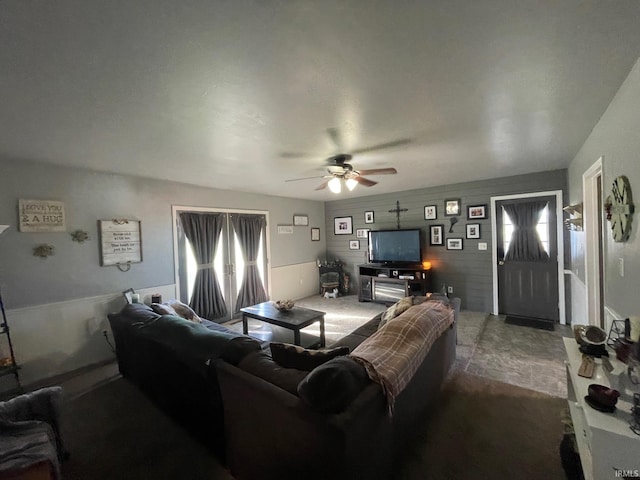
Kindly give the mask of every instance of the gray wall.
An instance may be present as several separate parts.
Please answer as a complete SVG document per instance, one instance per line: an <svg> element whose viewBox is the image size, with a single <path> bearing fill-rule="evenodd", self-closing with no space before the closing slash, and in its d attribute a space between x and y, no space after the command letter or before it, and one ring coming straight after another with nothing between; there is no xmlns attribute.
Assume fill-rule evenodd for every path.
<svg viewBox="0 0 640 480"><path fill-rule="evenodd" d="M327 250L329 259L339 259L346 263L346 268L353 276L352 288L357 290L357 265L366 263L367 240L361 239L359 250L349 250L349 240L356 239L356 228L368 228L375 230L396 228L396 215L388 210L395 209L396 201L400 201L400 207L409 209L401 215L401 228L421 228L423 232L423 260L432 261L432 289L439 290L443 283L453 286L455 295L462 298L462 307L469 310L490 312L492 308L492 265L491 218L472 222L481 224L481 240L466 239L467 206L486 203L488 213L490 197L511 194L558 190L566 191L566 169L541 173L450 185L351 199L342 199L326 203ZM460 251L448 251L445 246L429 246L428 227L432 224L445 224L445 238L454 237L463 238L464 249ZM444 201L448 198L460 198L462 202L462 212L451 234L449 232L449 217L444 216ZM353 216L353 235L333 235L334 217ZM424 220L424 205L437 205L437 220ZM374 210L375 224L364 224L364 211ZM478 242L485 242L489 245L486 251L478 250Z"/></svg>
<svg viewBox="0 0 640 480"><path fill-rule="evenodd" d="M640 139L638 128L640 123L640 59L636 64L573 161L568 170L569 197L571 203L583 202L582 174L603 155L603 182L604 196L611 194L612 179L620 175L627 175L635 198L636 212L633 219L631 235L626 243L613 242L608 221L605 226L604 243L605 267L604 275L605 283L605 304L622 316L640 315L640 305L638 301L638 285L640 285L640 237L638 233L640 225ZM584 283L584 232L571 232L572 249L571 267L575 281ZM618 263L621 257L625 264L624 278L619 274ZM575 298L574 302L585 302L585 298Z"/></svg>
<svg viewBox="0 0 640 480"><path fill-rule="evenodd" d="M234 209L265 210L269 212L271 243L271 267L276 267L314 261L325 253L324 203L198 187L184 184L43 165L37 162L0 160L0 224L8 224L12 227L0 236L0 279L6 307L11 309L122 291L127 288L143 288L174 283L173 247L171 205L214 207ZM115 267L100 267L99 262L99 242L96 220L126 217L142 221L143 262L132 266L129 272L123 273ZM20 233L17 228L17 199L34 199L57 200L65 203L67 232L82 229L89 232L90 240L82 244L72 241L69 233ZM292 235L276 235L276 224L292 224L293 213L308 213L310 227L296 227ZM32 248L43 243L54 244L56 255L45 259L33 256ZM311 226L321 227L321 242L310 242Z"/></svg>

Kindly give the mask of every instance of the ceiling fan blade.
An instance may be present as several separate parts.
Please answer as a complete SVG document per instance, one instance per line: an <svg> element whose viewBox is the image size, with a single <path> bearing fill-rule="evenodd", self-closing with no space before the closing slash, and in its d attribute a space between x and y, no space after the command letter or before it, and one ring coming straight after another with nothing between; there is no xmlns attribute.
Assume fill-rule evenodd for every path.
<svg viewBox="0 0 640 480"><path fill-rule="evenodd" d="M324 182L314 189L317 190L321 190L327 187L329 180L328 180Z"/></svg>
<svg viewBox="0 0 640 480"><path fill-rule="evenodd" d="M355 180L360 184L364 186L369 187L376 185L378 182L373 181L360 176L353 177L354 181Z"/></svg>
<svg viewBox="0 0 640 480"><path fill-rule="evenodd" d="M393 174L397 174L397 170L394 168L382 168L378 169L374 169L358 170L359 174L364 175L372 175Z"/></svg>
<svg viewBox="0 0 640 480"><path fill-rule="evenodd" d="M343 145L342 138L337 128L333 127L327 129L327 132L332 141L338 150L339 151L344 150Z"/></svg>
<svg viewBox="0 0 640 480"><path fill-rule="evenodd" d="M352 154L357 154L370 152L385 149L394 147L404 145L411 142L411 139L405 138L406 139L401 139L372 146L354 150L351 151Z"/></svg>
<svg viewBox="0 0 640 480"><path fill-rule="evenodd" d="M327 178L331 176L327 175L321 175L319 176L315 176L305 177L290 179L286 179L285 182L291 182L295 181L312 179L323 178Z"/></svg>
<svg viewBox="0 0 640 480"><path fill-rule="evenodd" d="M288 159L309 158L317 158L318 155L308 153L300 152L281 152L279 156L280 156L280 158Z"/></svg>

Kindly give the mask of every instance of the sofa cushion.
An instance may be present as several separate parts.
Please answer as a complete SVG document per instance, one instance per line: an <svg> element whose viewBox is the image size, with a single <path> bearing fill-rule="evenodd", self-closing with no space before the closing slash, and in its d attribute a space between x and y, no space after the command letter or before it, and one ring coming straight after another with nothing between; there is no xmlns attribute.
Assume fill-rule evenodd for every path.
<svg viewBox="0 0 640 480"><path fill-rule="evenodd" d="M313 370L299 383L297 391L301 399L314 409L322 413L338 413L344 410L370 382L364 367L348 356L339 356L319 366Z"/></svg>
<svg viewBox="0 0 640 480"><path fill-rule="evenodd" d="M295 345L276 342L270 344L271 353L273 360L282 367L310 371L322 364L338 356L349 354L349 348L344 346L328 349L311 350Z"/></svg>
<svg viewBox="0 0 640 480"><path fill-rule="evenodd" d="M153 320L159 317L160 315L156 313L148 306L144 304L138 303L134 303L130 304L126 304L121 311L118 315L122 319L126 319L130 321L127 323L145 322Z"/></svg>
<svg viewBox="0 0 640 480"><path fill-rule="evenodd" d="M297 396L297 388L301 380L307 376L308 372L291 368L285 368L279 365L264 351L256 351L245 356L238 364L239 368L283 389Z"/></svg>
<svg viewBox="0 0 640 480"><path fill-rule="evenodd" d="M241 357L252 351L258 350L262 347L258 341L242 334L229 331L221 331L208 328L201 324L189 321L179 316L163 315L154 320L140 326L139 334L143 335L157 343L168 347L184 361L196 368L202 368L209 359L222 358L233 364L237 364Z"/></svg>

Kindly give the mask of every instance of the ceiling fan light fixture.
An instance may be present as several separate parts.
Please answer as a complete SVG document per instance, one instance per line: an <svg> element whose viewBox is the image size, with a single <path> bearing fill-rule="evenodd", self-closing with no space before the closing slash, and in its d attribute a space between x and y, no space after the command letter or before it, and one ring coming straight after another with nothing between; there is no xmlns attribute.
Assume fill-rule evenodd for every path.
<svg viewBox="0 0 640 480"><path fill-rule="evenodd" d="M341 192L341 179L337 177L334 177L329 181L327 185L331 192L337 194Z"/></svg>
<svg viewBox="0 0 640 480"><path fill-rule="evenodd" d="M353 191L354 189L358 184L358 182L353 178L348 178L345 183L349 191Z"/></svg>

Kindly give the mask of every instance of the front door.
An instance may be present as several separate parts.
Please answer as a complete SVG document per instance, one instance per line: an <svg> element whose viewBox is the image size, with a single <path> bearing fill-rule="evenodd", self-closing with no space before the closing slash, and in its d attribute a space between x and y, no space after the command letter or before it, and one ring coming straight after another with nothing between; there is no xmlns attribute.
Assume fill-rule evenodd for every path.
<svg viewBox="0 0 640 480"><path fill-rule="evenodd" d="M501 314L559 321L558 258L556 204L556 196L532 197L496 201L496 221L498 272L498 307ZM538 201L548 202L539 217L536 227L542 246L547 254L546 258L531 260L510 259L508 253L515 225L508 213L509 207L505 208L506 204L525 204Z"/></svg>

